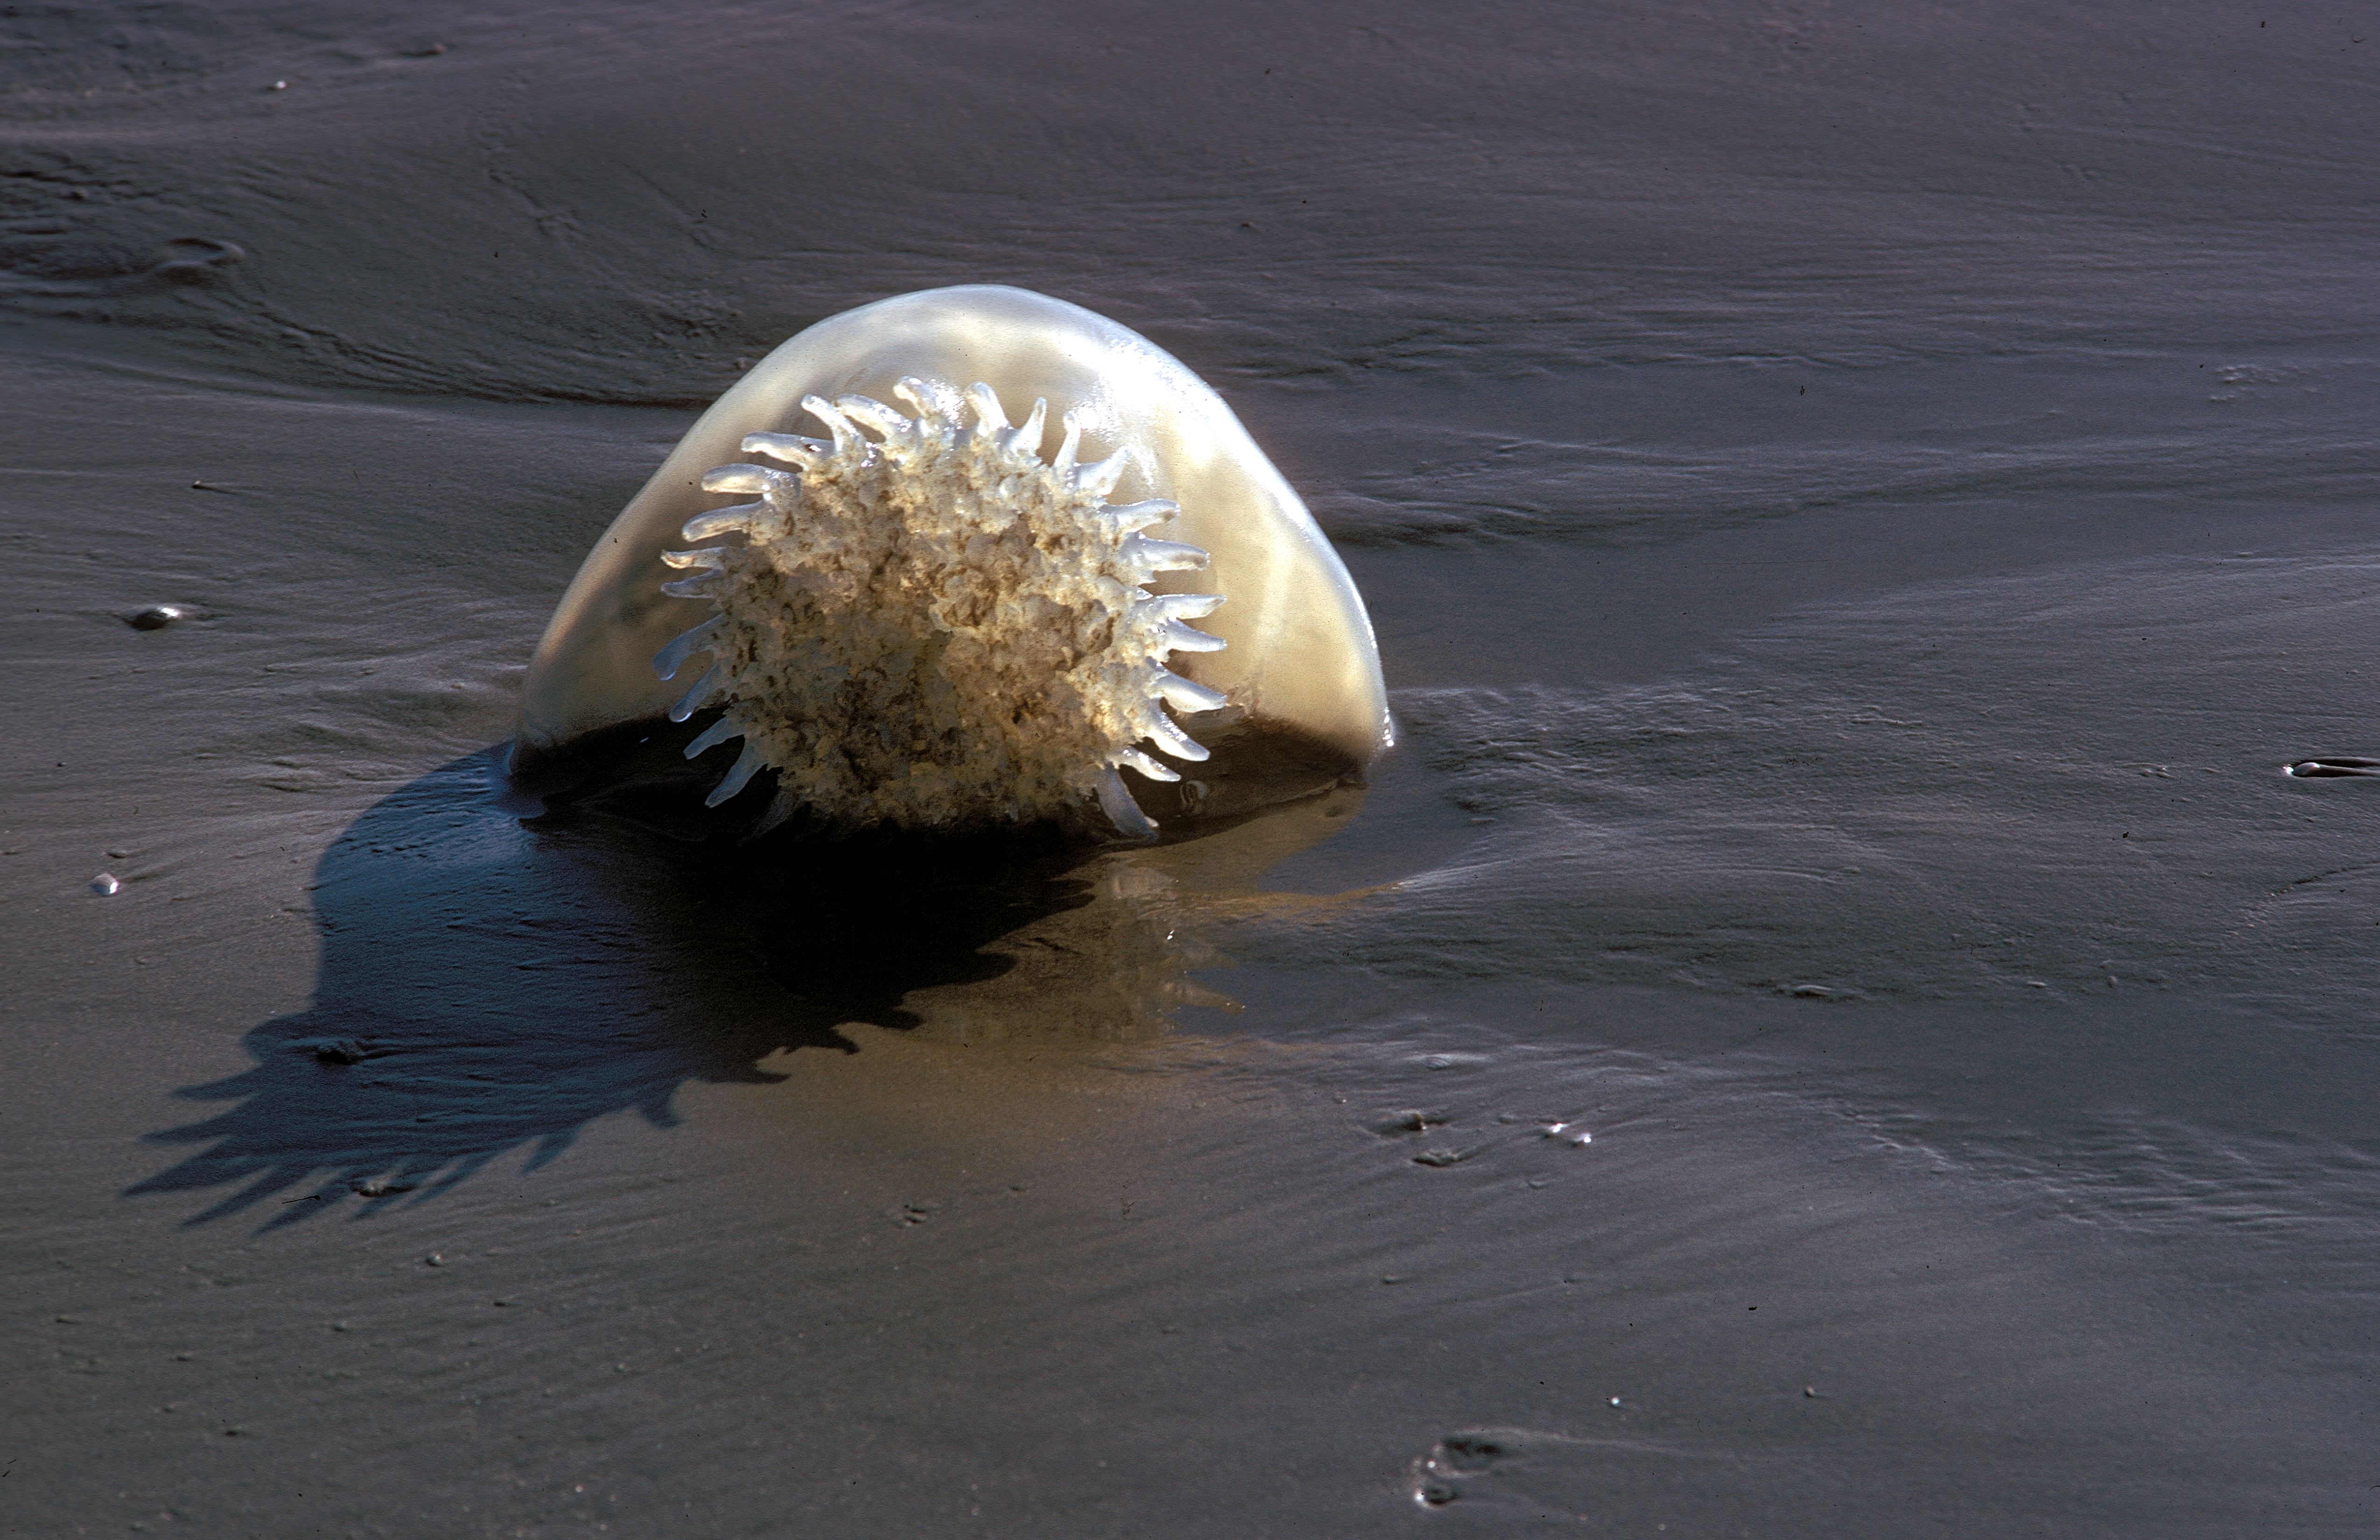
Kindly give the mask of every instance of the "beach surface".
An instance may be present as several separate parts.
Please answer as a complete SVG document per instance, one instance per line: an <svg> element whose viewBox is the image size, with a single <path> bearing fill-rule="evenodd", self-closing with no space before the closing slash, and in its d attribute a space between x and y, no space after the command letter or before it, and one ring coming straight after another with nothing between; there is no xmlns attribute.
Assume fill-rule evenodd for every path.
<svg viewBox="0 0 2380 1540"><path fill-rule="evenodd" d="M2380 1529L2380 782L2283 767L2380 754L2374 30L2355 15L2173 5L1101 6L366 6L333 4L17 6L0 22L0 533L9 574L0 835L0 1530L11 1534L908 1536L2355 1536ZM1018 284L1114 316L1213 382L1317 513L1370 603L1402 741L1368 781L1161 847L849 852L677 842L640 823L523 801L501 773L523 665L578 560L705 405L786 335L857 303L961 282Z"/></svg>

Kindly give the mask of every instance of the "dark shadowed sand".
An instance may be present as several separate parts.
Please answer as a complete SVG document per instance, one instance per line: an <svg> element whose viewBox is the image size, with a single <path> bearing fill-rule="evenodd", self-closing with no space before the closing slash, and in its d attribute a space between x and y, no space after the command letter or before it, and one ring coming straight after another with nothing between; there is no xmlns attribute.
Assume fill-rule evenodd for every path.
<svg viewBox="0 0 2380 1540"><path fill-rule="evenodd" d="M2279 773L2307 757L2380 757L2373 28L2352 12L2146 5L858 6L662 7L16 6L0 22L0 336L11 374L0 465L7 569L0 1133L0 1531L11 1534L915 1536L2356 1536L2380 1528L2373 1281L2380 1256L2380 783ZM1313 504L1371 601L1404 742L1370 782L1157 850L736 851L507 796L496 770L528 650L579 556L707 400L801 325L886 294L957 282L1017 283L1113 314L1214 382Z"/></svg>

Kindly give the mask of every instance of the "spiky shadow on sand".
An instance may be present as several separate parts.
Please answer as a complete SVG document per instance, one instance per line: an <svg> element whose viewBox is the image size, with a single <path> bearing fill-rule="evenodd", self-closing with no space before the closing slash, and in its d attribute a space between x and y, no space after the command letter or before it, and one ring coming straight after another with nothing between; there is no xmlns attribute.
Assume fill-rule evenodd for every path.
<svg viewBox="0 0 2380 1540"><path fill-rule="evenodd" d="M323 951L312 1005L256 1025L245 1040L257 1063L244 1073L179 1090L182 1099L234 1104L213 1116L148 1136L161 1145L202 1146L126 1195L237 1188L185 1222L199 1226L267 1206L266 1228L299 1221L361 1195L363 1210L445 1192L508 1152L528 1147L532 1167L554 1159L591 1121L629 1110L666 1126L681 1084L769 1082L759 1061L785 1049L856 1050L836 1026L859 1021L899 1030L920 1023L902 1000L916 990L996 978L1017 965L987 942L1095 902L1079 847L739 847L732 843L680 843L613 819L568 814L520 822L493 802L490 754L444 765L371 807L322 858L314 895Z"/></svg>

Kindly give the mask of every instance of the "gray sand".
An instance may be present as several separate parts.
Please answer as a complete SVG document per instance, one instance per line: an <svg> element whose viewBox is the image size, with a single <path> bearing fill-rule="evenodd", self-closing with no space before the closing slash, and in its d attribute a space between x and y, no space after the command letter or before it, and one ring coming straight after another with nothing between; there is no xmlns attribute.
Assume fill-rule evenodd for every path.
<svg viewBox="0 0 2380 1540"><path fill-rule="evenodd" d="M0 1529L11 1534L1372 1535L2362 1535L2380 1522L2374 1436L2380 785L2277 773L2304 757L2377 755L2371 32L2342 18L2169 6L1342 6L658 8L585 3L543 10L122 6L1 18L0 339L13 371L0 483L18 602L6 612ZM1311 501L1371 601L1404 742L1371 783L1164 849L850 857L694 846L585 812L527 818L494 772L528 649L588 543L719 388L808 321L886 294L953 282L1014 282L1114 314L1212 380Z"/></svg>

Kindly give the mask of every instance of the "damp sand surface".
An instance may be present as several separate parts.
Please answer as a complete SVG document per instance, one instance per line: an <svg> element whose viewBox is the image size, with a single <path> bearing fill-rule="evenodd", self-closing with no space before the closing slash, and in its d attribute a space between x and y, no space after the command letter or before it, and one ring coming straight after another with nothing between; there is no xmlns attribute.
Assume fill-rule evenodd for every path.
<svg viewBox="0 0 2380 1540"><path fill-rule="evenodd" d="M8 571L0 998L0 1528L10 1534L909 1535L2367 1535L2378 1522L2373 1280L2380 1255L2380 787L2280 767L2379 756L2369 38L2344 20L2174 6L1338 7L719 6L698 20L600 3L542 9L98 6L1 18L0 341L10 367L0 505ZM799 325L891 292L990 280L1056 293L1139 327L1219 386L1315 507L1371 601L1403 740L1369 782L1149 850L734 851L510 795L496 768L527 651L577 559L706 401Z"/></svg>

